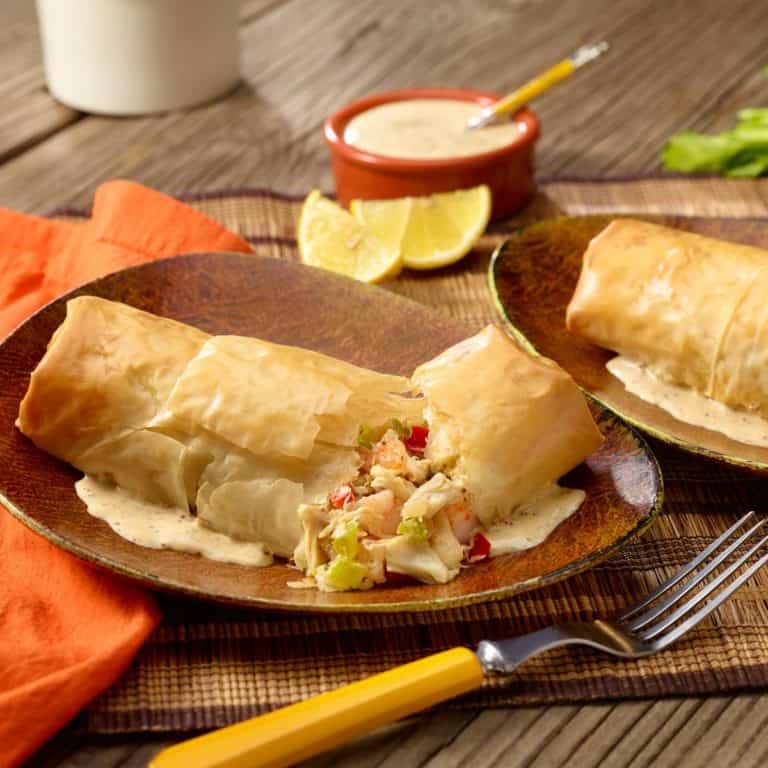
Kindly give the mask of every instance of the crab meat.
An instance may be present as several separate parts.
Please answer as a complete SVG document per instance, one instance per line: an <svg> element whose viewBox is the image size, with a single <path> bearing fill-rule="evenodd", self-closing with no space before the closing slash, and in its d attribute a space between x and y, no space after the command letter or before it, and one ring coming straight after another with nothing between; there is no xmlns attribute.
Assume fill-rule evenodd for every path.
<svg viewBox="0 0 768 768"><path fill-rule="evenodd" d="M371 479L371 486L375 491L386 490L391 490L398 501L402 502L408 499L416 490L416 486L408 480L402 477L392 470L379 465L374 465L371 469L370 473Z"/></svg>
<svg viewBox="0 0 768 768"><path fill-rule="evenodd" d="M416 490L403 506L402 515L404 519L413 517L424 518L429 518L442 508L461 499L462 487L441 473L437 473L425 483Z"/></svg>
<svg viewBox="0 0 768 768"><path fill-rule="evenodd" d="M412 456L408 456L404 473L407 478L418 485L424 483L428 476L430 469L430 464L429 460L416 458Z"/></svg>
<svg viewBox="0 0 768 768"><path fill-rule="evenodd" d="M400 513L392 490L386 489L365 497L360 500L357 512L359 522L362 528L375 537L382 538L395 535L400 521Z"/></svg>
<svg viewBox="0 0 768 768"><path fill-rule="evenodd" d="M386 550L384 542L372 539L362 540L362 546L359 558L361 562L368 567L369 575L370 579L375 583L383 583L387 580L385 568L385 560Z"/></svg>
<svg viewBox="0 0 768 768"><path fill-rule="evenodd" d="M320 539L324 528L328 522L325 510L322 505L312 504L302 504L298 509L298 515L302 524L303 537L294 551L293 558L296 564L300 569L310 572L327 561L327 556L321 545Z"/></svg>

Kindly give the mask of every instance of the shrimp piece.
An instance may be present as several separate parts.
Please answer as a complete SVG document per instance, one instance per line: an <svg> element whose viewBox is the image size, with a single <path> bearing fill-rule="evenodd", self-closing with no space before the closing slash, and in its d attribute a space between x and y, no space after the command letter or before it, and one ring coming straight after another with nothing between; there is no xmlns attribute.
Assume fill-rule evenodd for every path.
<svg viewBox="0 0 768 768"><path fill-rule="evenodd" d="M401 474L405 472L408 466L409 455L403 442L397 438L389 438L381 441L375 446L373 453L373 463L395 471Z"/></svg>
<svg viewBox="0 0 768 768"><path fill-rule="evenodd" d="M455 536L461 544L466 545L470 542L473 534L478 526L477 520L468 503L462 499L446 506L443 511L451 525Z"/></svg>

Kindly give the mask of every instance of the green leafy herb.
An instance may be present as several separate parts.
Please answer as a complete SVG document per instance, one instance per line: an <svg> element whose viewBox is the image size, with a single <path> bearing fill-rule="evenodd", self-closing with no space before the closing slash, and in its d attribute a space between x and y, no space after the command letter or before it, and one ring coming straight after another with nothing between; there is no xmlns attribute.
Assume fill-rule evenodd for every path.
<svg viewBox="0 0 768 768"><path fill-rule="evenodd" d="M686 131L672 137L662 152L662 158L665 169L687 173L716 173L733 177L754 178L768 173L768 108L752 108L741 110L738 114L738 123L733 130L714 135Z"/></svg>
<svg viewBox="0 0 768 768"><path fill-rule="evenodd" d="M427 541L429 534L428 529L421 518L406 518L399 523L397 530L397 534L405 535L409 543L416 544Z"/></svg>

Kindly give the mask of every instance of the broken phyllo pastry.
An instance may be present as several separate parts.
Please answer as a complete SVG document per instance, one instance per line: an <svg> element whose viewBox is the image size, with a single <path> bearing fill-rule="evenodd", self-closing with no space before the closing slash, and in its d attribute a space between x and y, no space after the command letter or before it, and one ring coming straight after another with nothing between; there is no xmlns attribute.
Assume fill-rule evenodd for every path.
<svg viewBox="0 0 768 768"><path fill-rule="evenodd" d="M300 569L291 585L332 591L362 589L408 577L427 583L445 583L456 577L462 566L494 555L524 550L537 545L583 502L584 492L557 487L556 480L596 449L602 440L581 393L568 375L549 360L529 355L492 326L417 368L410 379L367 370L312 351L239 336L211 336L185 325L92 296L70 300L66 317L32 376L17 422L18 427L40 447L85 472L75 488L91 514L107 522L118 534L142 546L190 551L216 560L254 566L269 565L277 555Z"/></svg>
<svg viewBox="0 0 768 768"><path fill-rule="evenodd" d="M462 566L492 556L528 549L542 542L558 524L579 508L584 498L583 491L558 487L555 481L595 450L603 442L583 397L569 376L550 360L530 356L495 327L489 327L417 368L410 380L414 390L423 400L423 423L411 425L395 422L378 432L364 425L360 431L361 471L352 483L336 488L325 504L301 509L304 537L295 561L310 574L306 584L326 589L361 588L406 576L428 583L445 583L455 578Z"/></svg>

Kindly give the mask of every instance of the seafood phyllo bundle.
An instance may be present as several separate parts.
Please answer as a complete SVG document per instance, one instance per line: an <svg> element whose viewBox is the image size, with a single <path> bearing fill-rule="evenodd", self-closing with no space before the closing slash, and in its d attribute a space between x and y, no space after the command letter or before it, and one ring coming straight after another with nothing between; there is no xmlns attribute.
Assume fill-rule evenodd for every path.
<svg viewBox="0 0 768 768"><path fill-rule="evenodd" d="M210 336L189 326L95 297L79 297L68 302L67 315L32 376L16 425L40 447L84 472L75 489L93 515L104 520L119 534L142 546L178 549L241 565L269 565L276 554L301 569L291 586L335 590L364 589L406 576L428 583L446 583L471 562L536 546L583 502L583 491L559 487L556 481L600 446L602 440L578 387L554 362L527 354L499 330L491 326L419 366L409 378L371 371L309 350L238 336Z"/></svg>
<svg viewBox="0 0 768 768"><path fill-rule="evenodd" d="M572 333L618 353L606 366L635 395L661 407L680 420L720 432L742 442L768 447L768 251L630 219L613 221L588 246L575 292L567 309L566 325Z"/></svg>

